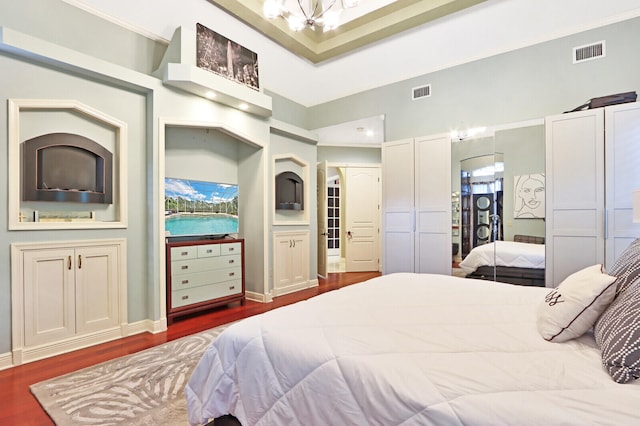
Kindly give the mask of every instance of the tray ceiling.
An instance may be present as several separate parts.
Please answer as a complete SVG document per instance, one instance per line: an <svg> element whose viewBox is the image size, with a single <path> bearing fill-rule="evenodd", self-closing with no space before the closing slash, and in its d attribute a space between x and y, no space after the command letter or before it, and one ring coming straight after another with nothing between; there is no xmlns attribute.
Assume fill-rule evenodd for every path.
<svg viewBox="0 0 640 426"><path fill-rule="evenodd" d="M263 17L262 12L263 0L207 0L247 24L290 51L314 63L322 62L415 27L446 16L483 2L487 0L413 0L381 1L376 5L376 0L362 0L360 5L352 10L360 8L367 12L360 16L356 16L333 31L325 32L320 29L314 30L308 29L298 32L291 31L284 19L269 20ZM368 2L367 6L361 3Z"/></svg>

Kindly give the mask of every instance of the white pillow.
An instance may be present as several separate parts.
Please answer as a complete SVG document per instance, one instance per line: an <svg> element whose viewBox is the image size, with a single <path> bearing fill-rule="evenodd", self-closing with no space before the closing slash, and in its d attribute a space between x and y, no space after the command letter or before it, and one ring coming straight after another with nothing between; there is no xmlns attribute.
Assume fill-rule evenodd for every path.
<svg viewBox="0 0 640 426"><path fill-rule="evenodd" d="M552 290L539 305L537 313L537 325L538 331L545 340L556 342L563 342L580 336L590 329L602 313L612 301L615 295L616 287L615 283L616 277L605 274L602 265L592 265L569 276L557 287Z"/></svg>

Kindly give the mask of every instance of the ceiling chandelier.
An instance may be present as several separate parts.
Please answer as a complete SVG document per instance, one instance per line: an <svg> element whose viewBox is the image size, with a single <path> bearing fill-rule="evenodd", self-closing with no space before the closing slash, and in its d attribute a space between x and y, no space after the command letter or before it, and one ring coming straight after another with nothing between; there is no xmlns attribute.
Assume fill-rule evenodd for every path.
<svg viewBox="0 0 640 426"><path fill-rule="evenodd" d="M295 31L299 31L305 28L311 28L322 27L324 31L329 31L338 27L340 23L339 16L343 9L354 7L358 5L360 0L264 0L263 12L266 18L273 19L283 17L288 23L291 30ZM336 5L339 1L340 5Z"/></svg>

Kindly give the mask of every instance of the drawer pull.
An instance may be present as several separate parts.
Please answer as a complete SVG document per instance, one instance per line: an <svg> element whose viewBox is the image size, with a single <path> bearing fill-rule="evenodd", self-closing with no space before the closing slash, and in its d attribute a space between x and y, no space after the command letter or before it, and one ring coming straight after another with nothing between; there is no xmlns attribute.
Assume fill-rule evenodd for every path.
<svg viewBox="0 0 640 426"><path fill-rule="evenodd" d="M236 249L234 247L230 247L229 249L228 247L228 251L233 251Z"/></svg>
<svg viewBox="0 0 640 426"><path fill-rule="evenodd" d="M187 279L183 280L182 279L181 284L185 285L183 284L188 284L189 282L189 280Z"/></svg>
<svg viewBox="0 0 640 426"><path fill-rule="evenodd" d="M233 259L230 259L228 263L231 264L235 262Z"/></svg>
<svg viewBox="0 0 640 426"><path fill-rule="evenodd" d="M230 272L229 275L231 277L235 275L235 272Z"/></svg>
<svg viewBox="0 0 640 426"><path fill-rule="evenodd" d="M230 285L229 290L234 290L235 288L235 286L231 286Z"/></svg>
<svg viewBox="0 0 640 426"><path fill-rule="evenodd" d="M188 269L188 265L183 265L182 264L181 269L184 270Z"/></svg>
<svg viewBox="0 0 640 426"><path fill-rule="evenodd" d="M185 256L188 255L188 251L184 251L180 253L181 256Z"/></svg>
<svg viewBox="0 0 640 426"><path fill-rule="evenodd" d="M186 300L190 297L187 295L183 295L181 299L184 300Z"/></svg>
<svg viewBox="0 0 640 426"><path fill-rule="evenodd" d="M213 250L211 249L207 249L206 252L208 254L213 252Z"/></svg>

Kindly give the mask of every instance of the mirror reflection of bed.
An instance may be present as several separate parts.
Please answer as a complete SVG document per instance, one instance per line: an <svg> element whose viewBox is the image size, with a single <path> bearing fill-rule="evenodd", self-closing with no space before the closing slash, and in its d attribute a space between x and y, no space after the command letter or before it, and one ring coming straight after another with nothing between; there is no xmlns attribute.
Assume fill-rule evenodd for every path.
<svg viewBox="0 0 640 426"><path fill-rule="evenodd" d="M545 234L544 203L544 126L541 120L497 127L474 138L452 139L452 275L473 278L478 278L522 285L544 286L544 238Z"/></svg>

